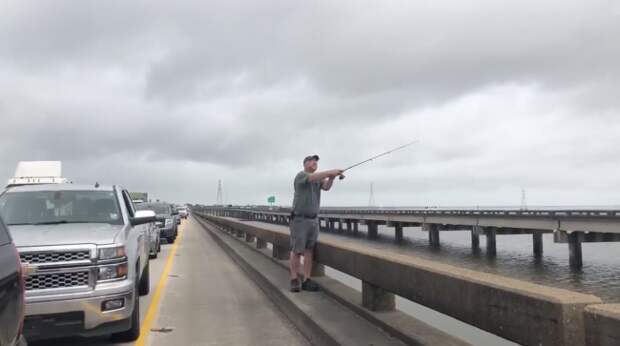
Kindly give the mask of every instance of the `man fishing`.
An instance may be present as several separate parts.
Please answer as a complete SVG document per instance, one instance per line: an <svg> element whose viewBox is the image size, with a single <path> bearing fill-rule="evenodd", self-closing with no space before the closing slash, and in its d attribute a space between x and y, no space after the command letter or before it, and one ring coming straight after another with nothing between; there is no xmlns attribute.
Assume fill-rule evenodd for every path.
<svg viewBox="0 0 620 346"><path fill-rule="evenodd" d="M290 290L297 293L302 289L308 291L318 291L318 285L310 279L311 275L313 262L313 251L318 238L319 228L318 216L320 207L321 190L330 190L336 177L344 177L343 170L339 169L317 172L319 158L318 154L306 157L303 161L304 170L299 172L294 179L294 196L290 227L290 244L291 248L290 263L290 273L291 277ZM304 256L303 277L303 282L299 282L300 256Z"/></svg>

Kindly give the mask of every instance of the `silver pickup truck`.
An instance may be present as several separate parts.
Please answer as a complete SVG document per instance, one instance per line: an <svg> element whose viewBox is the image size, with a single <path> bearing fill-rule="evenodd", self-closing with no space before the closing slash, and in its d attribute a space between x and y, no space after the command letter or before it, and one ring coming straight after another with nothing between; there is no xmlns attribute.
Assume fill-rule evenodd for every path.
<svg viewBox="0 0 620 346"><path fill-rule="evenodd" d="M112 334L119 341L137 340L140 332L139 295L149 294L149 251L147 230L148 224L158 220L152 211L136 211L127 191L117 186L93 186L66 184L48 184L15 187L9 188L0 196L0 212L8 227L27 272L26 285L26 313L24 333L28 340L34 340L75 335L88 336Z"/></svg>

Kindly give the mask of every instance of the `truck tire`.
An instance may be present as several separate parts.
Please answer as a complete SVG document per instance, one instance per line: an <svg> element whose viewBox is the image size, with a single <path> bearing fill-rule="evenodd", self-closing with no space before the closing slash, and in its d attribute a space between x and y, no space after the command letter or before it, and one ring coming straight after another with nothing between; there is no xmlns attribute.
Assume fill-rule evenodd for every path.
<svg viewBox="0 0 620 346"><path fill-rule="evenodd" d="M140 309L138 289L138 284L136 284L134 291L134 309L130 318L131 320L131 327L129 330L122 332L113 334L112 337L113 341L122 342L129 342L134 341L138 339L140 335Z"/></svg>
<svg viewBox="0 0 620 346"><path fill-rule="evenodd" d="M149 294L150 290L150 264L148 261L146 267L144 271L140 277L139 286L139 292L140 296L144 296Z"/></svg>

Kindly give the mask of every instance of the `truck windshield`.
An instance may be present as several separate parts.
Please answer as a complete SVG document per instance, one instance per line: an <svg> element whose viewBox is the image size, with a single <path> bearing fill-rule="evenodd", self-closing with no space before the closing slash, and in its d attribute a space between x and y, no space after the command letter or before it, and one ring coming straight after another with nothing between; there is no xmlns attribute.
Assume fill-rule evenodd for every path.
<svg viewBox="0 0 620 346"><path fill-rule="evenodd" d="M171 208L169 205L163 204L158 204L142 203L136 206L136 208L140 210L151 210L155 212L155 213L159 215L164 214L170 215L171 213Z"/></svg>
<svg viewBox="0 0 620 346"><path fill-rule="evenodd" d="M0 196L0 214L7 225L59 224L64 223L100 223L119 224L123 223L118 204L113 191L27 191L23 192L8 192Z"/></svg>

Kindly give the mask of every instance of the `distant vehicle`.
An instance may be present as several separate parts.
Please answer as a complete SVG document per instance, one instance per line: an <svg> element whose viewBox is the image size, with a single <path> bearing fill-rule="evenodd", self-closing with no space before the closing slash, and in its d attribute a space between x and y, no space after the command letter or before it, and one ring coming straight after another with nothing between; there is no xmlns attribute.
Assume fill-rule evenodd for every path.
<svg viewBox="0 0 620 346"><path fill-rule="evenodd" d="M157 258L158 254L161 250L161 244L160 240L161 234L160 229L157 222L152 222L147 224L147 230L149 241L149 255L151 259ZM135 204L137 210L149 210L148 206L144 203ZM158 223L161 224L161 222Z"/></svg>
<svg viewBox="0 0 620 346"><path fill-rule="evenodd" d="M62 163L59 161L22 161L18 163L15 172L14 177L9 179L8 182L7 187L26 185L43 184L57 184L68 183L67 179L62 177Z"/></svg>
<svg viewBox="0 0 620 346"><path fill-rule="evenodd" d="M130 192L130 196L133 202L136 203L144 203L148 202L148 193L144 192Z"/></svg>
<svg viewBox="0 0 620 346"><path fill-rule="evenodd" d="M181 208L177 208L178 213L181 218L185 219L189 216L189 212L187 207L179 207Z"/></svg>
<svg viewBox="0 0 620 346"><path fill-rule="evenodd" d="M143 207L152 210L156 213L157 217L165 220L163 221L158 221L157 224L160 230L160 236L166 239L168 243L173 243L176 239L178 232L177 222L176 222L178 215L169 203L161 202L154 202L149 203L145 203L141 205L141 209Z"/></svg>
<svg viewBox="0 0 620 346"><path fill-rule="evenodd" d="M0 345L26 345L22 332L25 309L25 288L24 275L17 250L12 240L4 223L0 217Z"/></svg>
<svg viewBox="0 0 620 346"><path fill-rule="evenodd" d="M78 335L82 336L113 335L118 341L129 341L137 339L140 333L139 295L149 294L149 254L147 228L145 224L156 221L155 213L151 211L136 211L127 191L118 186L93 186L66 184L47 184L15 187L10 188L0 195L0 214L6 223L17 247L22 262L27 266L26 288L26 309L24 327L25 338L31 340Z"/></svg>

